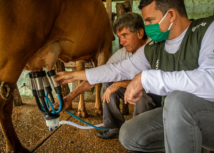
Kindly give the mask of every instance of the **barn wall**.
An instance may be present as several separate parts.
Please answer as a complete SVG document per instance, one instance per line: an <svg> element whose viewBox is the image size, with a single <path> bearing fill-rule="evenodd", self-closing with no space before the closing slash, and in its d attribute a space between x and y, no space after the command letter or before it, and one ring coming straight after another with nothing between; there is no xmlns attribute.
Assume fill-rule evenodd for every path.
<svg viewBox="0 0 214 153"><path fill-rule="evenodd" d="M186 10L187 8L188 17L191 19L195 19L209 16L213 15L214 5L214 0L185 0ZM29 83L30 81L28 75L26 74L30 72L27 71L23 71L18 81L18 88L20 88L20 94L26 96L32 96L31 92L29 89ZM133 5L133 12L141 14L140 9L139 11L138 7L140 0L134 0ZM117 37L115 37L116 39L117 40L113 41L113 53L117 51L119 48L119 41ZM112 2L112 12L116 13L116 2ZM27 87L26 87L21 88L22 87L23 83L26 83ZM72 92L72 85L70 82L69 87ZM120 1L121 4L124 1ZM106 4L104 1L104 5Z"/></svg>

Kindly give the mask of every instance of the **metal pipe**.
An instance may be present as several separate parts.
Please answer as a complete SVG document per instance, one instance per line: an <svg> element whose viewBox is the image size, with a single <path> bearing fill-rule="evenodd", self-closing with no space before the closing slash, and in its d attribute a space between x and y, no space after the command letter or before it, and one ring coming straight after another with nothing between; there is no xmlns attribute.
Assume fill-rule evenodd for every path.
<svg viewBox="0 0 214 153"><path fill-rule="evenodd" d="M49 79L50 77L51 82L54 87L55 91L57 94L61 94L61 87L58 82L57 82L53 79L55 79L55 74L56 76L55 70L52 70L47 72Z"/></svg>

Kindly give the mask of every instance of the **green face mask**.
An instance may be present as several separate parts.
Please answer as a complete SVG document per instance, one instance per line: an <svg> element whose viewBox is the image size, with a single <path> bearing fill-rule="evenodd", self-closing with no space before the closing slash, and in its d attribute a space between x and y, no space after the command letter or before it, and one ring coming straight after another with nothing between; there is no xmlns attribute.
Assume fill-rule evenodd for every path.
<svg viewBox="0 0 214 153"><path fill-rule="evenodd" d="M169 33L172 25L173 25L173 21L170 25L167 31L166 32L162 32L159 27L159 26L163 20L164 20L168 13L169 12L167 12L160 22L156 24L152 24L148 25L145 26L145 31L149 38L150 38L154 41L156 42L160 42L165 40L169 37Z"/></svg>

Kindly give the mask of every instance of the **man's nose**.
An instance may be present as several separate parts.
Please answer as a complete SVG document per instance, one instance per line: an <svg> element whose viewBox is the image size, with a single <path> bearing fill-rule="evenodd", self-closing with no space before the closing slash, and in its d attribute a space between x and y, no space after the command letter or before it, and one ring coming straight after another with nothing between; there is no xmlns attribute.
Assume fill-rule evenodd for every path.
<svg viewBox="0 0 214 153"><path fill-rule="evenodd" d="M124 39L120 39L120 43L121 45L125 44L125 40Z"/></svg>

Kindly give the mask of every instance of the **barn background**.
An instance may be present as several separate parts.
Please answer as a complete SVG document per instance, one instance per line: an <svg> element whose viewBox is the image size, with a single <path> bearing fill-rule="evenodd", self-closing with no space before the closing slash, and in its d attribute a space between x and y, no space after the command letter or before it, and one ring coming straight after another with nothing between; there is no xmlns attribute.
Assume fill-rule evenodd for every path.
<svg viewBox="0 0 214 153"><path fill-rule="evenodd" d="M69 152L88 152L119 152L126 152L117 139L109 140L103 140L96 137L98 130L80 130L70 126L63 126L50 133L47 128L44 122L44 117L35 106L35 101L32 96L30 89L30 81L28 75L29 71L24 70L19 79L17 85L24 104L19 107L14 107L13 114L13 121L14 127L21 142L25 146L31 150L39 153L42 152ZM189 19L195 19L209 16L213 15L214 5L214 0L185 0L186 7ZM93 124L97 124L102 122L102 117L94 115L94 110L93 109L94 105L93 103L95 96L91 91L85 93L85 98L87 102L87 110L90 116L84 120ZM5 152L5 139L0 128L0 152ZM138 7L140 0L133 0L133 12L141 14L141 13ZM117 37L112 43L112 51L113 53L119 49L119 41ZM66 120L73 121L79 124L83 124L76 120L72 118L67 114L63 114L65 115L61 115L60 120ZM73 62L66 65L66 71L75 71L75 63ZM124 1L117 1L112 0L112 12L116 14L116 3L123 3ZM71 91L77 86L77 82L68 85ZM130 119L132 116L132 114L125 116L126 120ZM90 69L91 65L87 63L85 67ZM73 108L77 108L77 103L74 103ZM77 109L72 109L71 112L75 113ZM133 111L133 107L131 107L130 111ZM106 5L106 2L103 3ZM75 100L78 101L78 98Z"/></svg>

